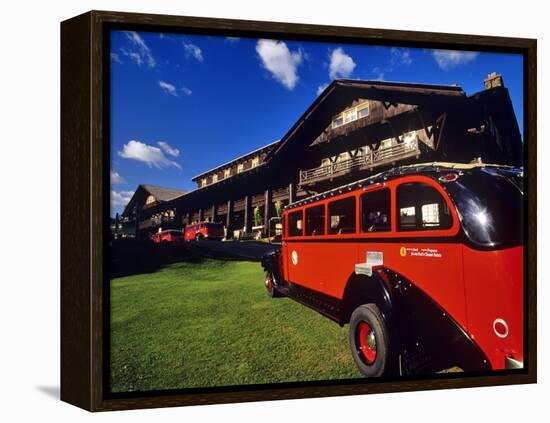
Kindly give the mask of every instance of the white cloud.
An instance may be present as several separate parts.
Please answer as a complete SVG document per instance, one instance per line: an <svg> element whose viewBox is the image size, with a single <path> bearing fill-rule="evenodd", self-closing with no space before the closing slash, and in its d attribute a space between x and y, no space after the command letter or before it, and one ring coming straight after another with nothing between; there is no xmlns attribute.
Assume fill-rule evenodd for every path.
<svg viewBox="0 0 550 423"><path fill-rule="evenodd" d="M192 95L192 90L186 87L182 87L181 90L185 95L190 96Z"/></svg>
<svg viewBox="0 0 550 423"><path fill-rule="evenodd" d="M124 178L117 172L113 170L111 170L110 173L110 177L111 183L112 185L116 184L120 184L125 182Z"/></svg>
<svg viewBox="0 0 550 423"><path fill-rule="evenodd" d="M455 67L466 64L474 60L478 56L477 52L464 51L444 50L433 50L432 55L437 63L440 69L445 70L449 70Z"/></svg>
<svg viewBox="0 0 550 423"><path fill-rule="evenodd" d="M178 157L180 153L180 151L176 148L171 147L168 143L163 141L160 141L157 143L165 153L169 155L174 157Z"/></svg>
<svg viewBox="0 0 550 423"><path fill-rule="evenodd" d="M225 40L231 43L234 43L240 41L240 37L225 37Z"/></svg>
<svg viewBox="0 0 550 423"><path fill-rule="evenodd" d="M403 64L409 66L413 61L413 60L410 54L410 50L406 48L398 48L394 47L390 49L391 57L391 66Z"/></svg>
<svg viewBox="0 0 550 423"><path fill-rule="evenodd" d="M317 96L318 96L327 88L329 84L327 83L320 85L317 90Z"/></svg>
<svg viewBox="0 0 550 423"><path fill-rule="evenodd" d="M122 151L118 151L118 155L123 158L144 162L150 167L155 167L159 169L170 167L174 167L181 170L181 166L174 161L168 159L160 148L146 144L136 140L131 140L126 144L124 145Z"/></svg>
<svg viewBox="0 0 550 423"><path fill-rule="evenodd" d="M159 81L158 83L160 87L161 87L163 91L173 96L178 97L177 89L176 89L174 85L171 84L164 81Z"/></svg>
<svg viewBox="0 0 550 423"><path fill-rule="evenodd" d="M302 53L300 50L291 52L284 41L280 41L260 39L257 43L256 50L262 62L263 67L271 73L275 79L281 83L290 90L294 89L298 81L297 67L302 61Z"/></svg>
<svg viewBox="0 0 550 423"><path fill-rule="evenodd" d="M137 49L135 50L129 51L121 49L122 52L133 60L139 65L140 65L146 62L149 67L156 67L156 61L153 56L150 49L147 45L144 40L137 32L133 31L124 31L133 48Z"/></svg>
<svg viewBox="0 0 550 423"><path fill-rule="evenodd" d="M134 193L133 191L119 191L111 190L111 207L120 206L124 207L125 206L126 206L131 199Z"/></svg>
<svg viewBox="0 0 550 423"><path fill-rule="evenodd" d="M202 50L197 46L191 43L189 43L183 42L183 46L185 51L186 56L190 56L194 57L197 61L202 62L204 61L204 58L202 54Z"/></svg>
<svg viewBox="0 0 550 423"><path fill-rule="evenodd" d="M375 78L372 79L375 81L383 81L385 80L385 76L383 72L379 72Z"/></svg>
<svg viewBox="0 0 550 423"><path fill-rule="evenodd" d="M140 66L144 63L143 62L142 58L139 53L135 52L129 51L123 48L120 49L122 53L123 54L128 57L133 61Z"/></svg>
<svg viewBox="0 0 550 423"><path fill-rule="evenodd" d="M352 73L356 66L356 65L352 58L347 54L344 51L340 46L332 51L330 59L329 74L331 79L348 77Z"/></svg>
<svg viewBox="0 0 550 423"><path fill-rule="evenodd" d="M122 64L122 62L120 58L120 55L116 53L112 52L111 54L110 52L110 57L112 62Z"/></svg>

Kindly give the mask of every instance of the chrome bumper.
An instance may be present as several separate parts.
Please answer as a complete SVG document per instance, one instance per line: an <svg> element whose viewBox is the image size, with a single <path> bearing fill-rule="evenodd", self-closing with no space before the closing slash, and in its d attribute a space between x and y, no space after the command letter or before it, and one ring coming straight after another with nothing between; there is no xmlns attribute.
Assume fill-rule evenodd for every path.
<svg viewBox="0 0 550 423"><path fill-rule="evenodd" d="M523 362L521 361L519 361L509 356L505 358L505 368L508 369L522 369L523 367Z"/></svg>

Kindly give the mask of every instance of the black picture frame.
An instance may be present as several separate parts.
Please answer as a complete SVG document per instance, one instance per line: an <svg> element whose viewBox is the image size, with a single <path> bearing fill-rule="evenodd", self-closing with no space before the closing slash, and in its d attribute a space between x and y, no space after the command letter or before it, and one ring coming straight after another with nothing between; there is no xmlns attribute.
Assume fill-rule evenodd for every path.
<svg viewBox="0 0 550 423"><path fill-rule="evenodd" d="M87 410L96 411L300 398L532 383L536 382L537 369L536 308L536 107L536 40L515 38L310 25L116 12L92 11L61 23L61 399ZM154 392L129 394L109 394L108 351L108 322L109 296L107 291L109 246L109 157L109 34L110 29L119 29L252 37L376 44L518 53L524 55L524 155L526 168L525 261L525 335L526 367L520 371L499 371L486 374L457 375L453 374L400 379L318 382Z"/></svg>

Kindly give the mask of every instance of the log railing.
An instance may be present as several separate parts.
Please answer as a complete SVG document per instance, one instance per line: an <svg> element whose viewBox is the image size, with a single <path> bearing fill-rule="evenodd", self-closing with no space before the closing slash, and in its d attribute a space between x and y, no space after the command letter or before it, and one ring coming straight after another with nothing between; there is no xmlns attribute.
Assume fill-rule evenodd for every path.
<svg viewBox="0 0 550 423"><path fill-rule="evenodd" d="M420 155L420 151L417 139L407 143L403 142L386 148L382 148L375 151L370 150L367 154L360 155L346 160L335 162L315 168L300 171L300 184L302 185L323 180L328 179L346 174L353 170L359 170L373 168L391 163L400 160Z"/></svg>

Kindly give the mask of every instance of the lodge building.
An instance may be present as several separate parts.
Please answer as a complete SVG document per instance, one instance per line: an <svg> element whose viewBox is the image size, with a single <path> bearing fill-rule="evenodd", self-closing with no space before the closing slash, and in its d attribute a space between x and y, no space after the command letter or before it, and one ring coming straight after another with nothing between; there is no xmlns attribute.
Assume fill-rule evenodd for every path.
<svg viewBox="0 0 550 423"><path fill-rule="evenodd" d="M459 85L440 85L339 79L332 82L317 98L281 139L198 175L192 179L197 185L196 189L186 192L141 185L123 212L122 217L136 225L136 237L143 238L160 229L181 228L192 222L201 221L223 222L228 238L260 231L265 237L272 229L272 222L282 207L306 197L368 176L397 165L436 161L468 163L473 161L518 166L523 166L523 144L509 94L500 75L492 73L485 79L483 90L468 97Z"/></svg>

